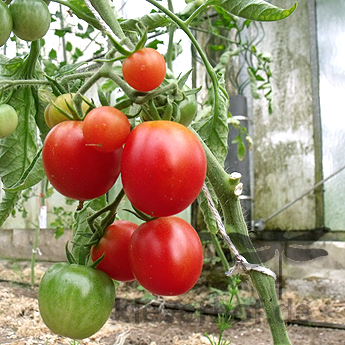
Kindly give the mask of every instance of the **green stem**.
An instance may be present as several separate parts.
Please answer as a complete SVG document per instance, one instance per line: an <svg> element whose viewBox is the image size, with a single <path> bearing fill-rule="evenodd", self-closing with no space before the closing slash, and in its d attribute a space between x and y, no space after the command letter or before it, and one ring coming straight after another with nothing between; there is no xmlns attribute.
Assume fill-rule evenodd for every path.
<svg viewBox="0 0 345 345"><path fill-rule="evenodd" d="M36 66L37 61L40 54L40 48L41 48L40 44L40 40L36 40L31 43L30 52L25 62L25 71L24 73L25 79L31 79L33 76Z"/></svg>
<svg viewBox="0 0 345 345"><path fill-rule="evenodd" d="M167 66L172 72L173 68L172 63L174 50L174 46L173 42L174 38L174 35L176 28L174 24L171 24L169 27L169 39L166 57ZM168 0L168 8L172 13L173 11L174 13L172 0Z"/></svg>
<svg viewBox="0 0 345 345"><path fill-rule="evenodd" d="M35 283L35 266L37 249L39 236L40 231L40 227L38 223L35 228L35 231L33 243L31 258L31 263L30 280L30 284L32 288L34 287Z"/></svg>
<svg viewBox="0 0 345 345"><path fill-rule="evenodd" d="M116 12L114 8L113 9L109 0L90 0L90 2L94 8L99 14L115 35L121 40L123 44L127 46L132 50L135 48L131 41L127 38L122 29L117 18Z"/></svg>
<svg viewBox="0 0 345 345"><path fill-rule="evenodd" d="M49 82L44 80L31 79L25 80L27 79L12 80L6 79L2 79L4 80L0 80L0 85L14 86L21 85L35 86L38 85L49 85Z"/></svg>
<svg viewBox="0 0 345 345"><path fill-rule="evenodd" d="M207 3L203 4L196 9L188 18L188 19L185 20L185 24L188 26L199 14L208 8L211 5L208 1Z"/></svg>
<svg viewBox="0 0 345 345"><path fill-rule="evenodd" d="M102 230L104 231L112 222L117 212L117 209L122 200L125 195L124 191L125 190L121 189L114 201L109 204L105 207L101 209L88 218L87 220L91 230L95 233L96 233L96 231L93 224L98 217L107 212L109 212L106 217L102 220ZM95 238L92 238L91 241L95 241Z"/></svg>
<svg viewBox="0 0 345 345"><path fill-rule="evenodd" d="M250 239L240 203L237 191L239 187L240 177L236 175L228 175L219 163L207 146L200 140L206 152L207 160L207 175L216 194L223 211L225 228L232 241L241 254L243 254L249 263L261 263L260 259ZM252 270L248 273L259 296L267 317L273 339L275 345L290 345L291 343L288 336L276 293L274 279L267 275L257 271ZM235 234L241 234L241 240L236 236L231 236Z"/></svg>

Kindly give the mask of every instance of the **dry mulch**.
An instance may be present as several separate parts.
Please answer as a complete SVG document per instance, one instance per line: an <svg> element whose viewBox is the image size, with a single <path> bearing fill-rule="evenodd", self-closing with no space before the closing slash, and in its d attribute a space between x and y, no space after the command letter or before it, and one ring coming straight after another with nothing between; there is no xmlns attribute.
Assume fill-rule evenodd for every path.
<svg viewBox="0 0 345 345"><path fill-rule="evenodd" d="M150 305L146 306L128 302L136 298L149 297L134 283L121 284L117 291L116 309L102 329L89 339L85 339L79 344L92 345L121 345L125 344L142 345L197 345L210 344L204 333L206 332L216 338L218 334L215 317L165 308L157 308ZM33 288L24 285L2 282L0 286L0 344L22 345L41 344L74 344L71 340L51 333L41 320L37 302L37 286ZM286 306L282 308L285 319L296 319L296 313L300 312L300 319L309 313L308 320L345 324L345 300L319 299L300 297L291 291L284 291L282 303ZM272 344L269 328L259 308L251 307L251 317L247 321L237 322L224 333L224 339L231 340L233 345L250 344L261 345ZM345 331L338 329L289 325L288 331L293 344L345 344ZM169 304L179 303L191 305L202 308L209 307L217 308L216 302L225 297L217 290L212 290L201 282L194 289L182 296L164 299ZM13 263L5 261L0 263L0 279L29 283L30 279L30 269L27 263ZM36 283L42 276L49 264L39 263L35 265ZM248 289L241 292L244 301L255 301L253 293Z"/></svg>

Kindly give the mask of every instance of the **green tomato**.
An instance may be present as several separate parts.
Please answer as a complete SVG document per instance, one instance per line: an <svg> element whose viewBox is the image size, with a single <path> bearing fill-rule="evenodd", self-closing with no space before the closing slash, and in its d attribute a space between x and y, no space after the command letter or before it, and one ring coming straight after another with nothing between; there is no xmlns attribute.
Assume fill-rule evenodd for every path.
<svg viewBox="0 0 345 345"><path fill-rule="evenodd" d="M197 103L195 95L189 95L189 96L180 102L179 105L181 116L179 123L187 127L190 125L194 118L197 112Z"/></svg>
<svg viewBox="0 0 345 345"><path fill-rule="evenodd" d="M11 13L8 7L4 2L0 1L0 21L1 25L0 38L0 46L4 45L8 39L12 31L13 26Z"/></svg>
<svg viewBox="0 0 345 345"><path fill-rule="evenodd" d="M50 26L51 16L47 4L42 0L13 0L9 8L12 15L13 23L13 31L16 36L21 39L28 41L34 41L39 39L43 37L47 32Z"/></svg>
<svg viewBox="0 0 345 345"><path fill-rule="evenodd" d="M44 322L51 331L57 334L74 339L83 339L89 337L99 331L108 319L114 306L115 296L115 289L114 284L110 277L105 273L97 269L82 265L63 263L57 263L48 269L41 280L38 293L38 299L41 316Z"/></svg>
<svg viewBox="0 0 345 345"><path fill-rule="evenodd" d="M3 138L8 136L14 132L18 124L18 116L16 110L11 106L7 104L1 104L0 107L0 138Z"/></svg>
<svg viewBox="0 0 345 345"><path fill-rule="evenodd" d="M55 109L54 105L51 103L47 105L44 115L45 119L45 120L49 128L52 128L59 123L65 121L69 120L69 118L68 118L56 108ZM66 103L67 103L71 106L73 106L73 98L75 94L74 93L71 93L67 94L62 94L57 97L54 101L55 105L57 106L69 114L72 115L72 114ZM82 109L85 114L89 107L89 106L84 100L82 103Z"/></svg>

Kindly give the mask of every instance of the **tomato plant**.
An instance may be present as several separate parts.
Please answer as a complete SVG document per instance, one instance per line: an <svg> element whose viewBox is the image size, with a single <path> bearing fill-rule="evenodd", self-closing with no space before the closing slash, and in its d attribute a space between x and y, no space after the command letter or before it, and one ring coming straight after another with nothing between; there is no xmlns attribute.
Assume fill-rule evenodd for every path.
<svg viewBox="0 0 345 345"><path fill-rule="evenodd" d="M42 0L13 0L9 8L12 16L13 22L13 31L16 36L21 39L28 41L32 41L37 40L43 37L47 32L50 26L51 16L47 4Z"/></svg>
<svg viewBox="0 0 345 345"><path fill-rule="evenodd" d="M259 53L255 46L257 39L248 41L244 34L253 20L265 21L283 19L295 10L296 4L289 9L281 9L263 0L238 0L234 6L232 1L187 1L187 6L182 12L174 11L174 2L169 0L166 7L163 1L147 0L154 8L153 12L136 19L119 19L109 0L68 1L56 0L71 16L72 25L55 31L56 36L62 37L76 28L78 37L90 40L90 47L97 47L99 37L110 39L86 57L84 50L73 46L73 39L66 41L64 59L54 48L49 52L41 47L45 41L40 39L49 28L50 14L44 0L7 0L13 20L13 31L18 37L33 42L16 45L17 50L4 48L3 52L17 51L13 57L0 56L0 86L1 102L14 106L20 117L17 133L0 141L0 171L2 188L0 209L0 227L13 210L23 191L35 186L47 177L56 190L68 197L88 202L80 203L74 215L72 250L66 254L70 262L85 264L92 248L106 228L112 223L125 192L139 215L145 213L158 218L139 226L131 236L129 254L132 273L150 292L171 295L186 292L195 284L202 266L202 251L196 234L186 222L170 216L182 211L198 196L206 227L213 233L219 231L236 258L236 269L228 271L249 274L263 304L272 332L275 344L290 344L276 295L274 281L270 272L242 260L236 246L243 249L244 245L238 238L246 238L246 260L250 263L260 262L259 258L250 242L239 199L242 188L239 174L228 174L223 167L227 155L229 123L229 97L225 87L232 84L238 93L248 84L255 99L263 91L271 112L272 108L271 70L268 55ZM108 146L109 137L90 130L96 137L89 140L83 130L83 121L69 121L78 117L83 118L82 113L57 119L51 113L57 109L48 106L45 120L52 128L48 135L42 112L46 99L52 94L74 92L83 95L95 87L100 80L105 82L98 89L98 102L104 106L115 102L114 107L123 111L134 128L125 141L124 149L120 148L110 152L98 152ZM66 295L59 295L60 291L71 281L58 273L51 290L44 294L47 278L42 279L40 296L42 317L47 321L57 319L51 326L53 331L73 337L86 337L93 328L93 315L98 321L99 309L83 301L80 294L71 289ZM174 36L176 30L182 31L193 47L193 55L197 74L191 70L173 80L167 76L174 75L174 62L183 46ZM212 36L217 32L217 45L212 47L212 62L197 36L207 31ZM202 101L204 108L193 124L193 131L186 128L195 116L196 105L192 95L204 88ZM233 65L238 69L237 58L246 65L248 80L239 86L239 79L245 74L230 75ZM105 194L113 185L120 173L121 164L124 191L120 190L113 200L109 200L113 193ZM75 274L72 286L88 286L86 277ZM141 47L155 47L168 42L164 57L154 49ZM9 27L2 22L1 42L7 40ZM206 174L206 152L208 187L200 193ZM222 211L222 219L212 203L213 199ZM212 240L222 253L216 236L212 236ZM186 89L186 84L192 79L193 89ZM60 108L64 108L67 96L63 96ZM223 266L229 268L224 255ZM59 13L54 17L63 20L63 16ZM205 19L212 12L212 20ZM85 267L70 265L67 268ZM98 121L104 117L99 112ZM92 333L105 321L101 321ZM114 138L119 133L112 131ZM85 332L79 332L82 325Z"/></svg>
<svg viewBox="0 0 345 345"><path fill-rule="evenodd" d="M138 225L132 222L123 220L116 220L113 224L106 228L102 237L98 243L91 248L91 257L94 262L104 254L104 257L96 267L108 274L112 279L120 281L130 281L135 279L130 265L129 254L129 242L132 235Z"/></svg>
<svg viewBox="0 0 345 345"><path fill-rule="evenodd" d="M4 45L10 36L13 27L12 16L10 11L8 7L5 3L1 1L0 4L0 21L1 25L0 40L0 47Z"/></svg>
<svg viewBox="0 0 345 345"><path fill-rule="evenodd" d="M11 106L7 104L1 104L0 107L0 138L3 138L8 136L12 133L14 132L17 127L18 123L18 115L15 109Z"/></svg>
<svg viewBox="0 0 345 345"><path fill-rule="evenodd" d="M115 289L114 284L108 275L101 271L87 266L67 263L57 263L50 267L45 273L40 283L38 294L38 300L40 313L44 322L51 331L57 334L74 339L83 339L89 337L99 331L108 319L111 313L115 300Z"/></svg>
<svg viewBox="0 0 345 345"><path fill-rule="evenodd" d="M168 216L179 213L189 206L197 197L205 180L206 170L206 158L205 153L200 143L193 133L183 125L169 121L149 121L136 126L128 137L123 152L121 164L121 176L124 189L128 198L135 207L145 213L155 217Z"/></svg>
<svg viewBox="0 0 345 345"><path fill-rule="evenodd" d="M154 294L161 295L177 295L182 294L190 290L195 284L200 276L203 264L203 254L202 245L198 235L192 226L183 219L176 217L162 217L142 224L135 230L130 241L130 260L133 273L138 282L146 289Z"/></svg>
<svg viewBox="0 0 345 345"><path fill-rule="evenodd" d="M83 133L86 143L95 149L101 152L110 152L122 147L130 132L131 127L128 119L124 113L117 109L109 106L102 106L94 109L89 112L84 119L83 129Z"/></svg>
<svg viewBox="0 0 345 345"><path fill-rule="evenodd" d="M102 153L95 150L91 147L87 146L82 131L83 121L64 121L55 126L48 134L43 144L42 157L44 169L48 179L57 191L63 195L70 198L80 200L86 200L95 198L105 194L112 187L120 173L120 164L122 148L112 152L106 153Z"/></svg>
<svg viewBox="0 0 345 345"><path fill-rule="evenodd" d="M61 122L69 120L69 118L67 117L54 106L55 105L72 116L71 112L68 106L73 106L73 101L74 93L69 93L67 94L62 94L57 97L54 101L54 105L53 103L48 104L45 110L44 114L45 120L49 128L53 128L57 124ZM84 100L82 103L82 109L85 114L89 107L89 106Z"/></svg>
<svg viewBox="0 0 345 345"><path fill-rule="evenodd" d="M122 68L123 76L126 82L136 90L144 92L150 91L158 87L163 81L165 77L166 71L166 65L164 57L157 51L152 48L144 48L137 51L128 57L124 62Z"/></svg>

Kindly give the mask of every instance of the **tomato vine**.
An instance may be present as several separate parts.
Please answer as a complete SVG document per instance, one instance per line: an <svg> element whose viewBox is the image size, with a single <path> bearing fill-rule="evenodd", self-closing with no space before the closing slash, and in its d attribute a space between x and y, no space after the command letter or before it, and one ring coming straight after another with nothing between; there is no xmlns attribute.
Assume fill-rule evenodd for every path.
<svg viewBox="0 0 345 345"><path fill-rule="evenodd" d="M171 272L185 270L185 277L194 277L186 287L177 277L167 284L173 274L168 272L164 286L147 286L152 293L173 294L186 292L191 288L200 274L202 263L202 249L197 235L174 215L189 205L198 196L207 226L213 236L217 232L216 215L210 211L201 190L204 180L210 193L222 208L225 228L230 238L236 233L248 235L239 200L241 186L239 176L228 175L223 168L227 150L229 99L222 70L214 67L193 33L193 29L208 11L213 10L224 20L226 16L235 21L240 17L250 21L268 21L284 19L295 10L296 4L289 9L282 9L260 0L229 1L225 0L191 1L184 13L174 13L172 0L168 0L168 7L155 0L147 0L158 11L138 19L120 20L109 0L53 0L109 38L108 52L94 60L95 70L81 71L84 62L65 63L47 73L42 68L40 57L40 39L31 43L29 56L9 59L0 55L0 104L7 103L15 109L19 118L18 126L13 133L0 140L0 176L6 193L0 204L0 225L4 222L15 206L22 191L32 187L47 176L54 187L64 195L81 201L75 216L71 251L66 251L70 264L54 267L43 280L40 296L43 318L52 329L61 334L78 337L90 336L87 328L97 331L109 315L109 304L100 321L74 334L74 329L66 332L51 321L53 313L46 299L52 291L65 302L69 302L67 295L46 286L64 271L76 271L91 282L107 281L109 301L114 297L112 282L104 275L94 278L98 261L89 267L91 248L98 244L116 218L118 206L126 193L133 204L133 212L146 223L137 229L151 233L155 224L162 222L171 238L156 234L155 239L163 238L159 245L169 242L175 250L181 249L182 265L178 262ZM119 67L147 47L152 35L168 32L170 36L166 60L168 68L172 68L174 36L175 28L182 30L193 46L204 65L211 84L209 99L213 111L198 119L194 113L184 126L175 122L182 122L182 102L201 91L198 87L190 89L186 85L191 72L175 77L172 71L160 71L159 81L148 87L138 87L131 83L126 72ZM110 153L97 151L92 145L105 145L105 142L85 141L83 127L85 116L96 110L100 114L97 102L86 98L84 94L103 79L109 81L123 94L111 105L125 114L132 129L131 134L125 133L124 138ZM281 315L272 277L247 264L248 272L259 294L266 312L275 344L290 344ZM252 85L263 80L258 73L263 72L270 78L269 58L258 54L250 45L242 45L238 50L250 51L259 61L257 68L249 65L248 72ZM142 276L141 262L136 260L136 254L145 252L138 239L130 242L132 271L138 281L147 282L147 276ZM123 176L124 187L112 203L107 201L107 194L120 173L120 160ZM48 106L67 116L54 126L44 122L44 110ZM258 258L248 236L248 243L234 242L240 252L252 248L252 252L246 259L250 262L258 262ZM144 126L150 127L149 133L140 140L141 151L133 138ZM188 266L192 260L188 255L188 239L193 237L196 261ZM109 108L110 98L98 87L99 103ZM61 94L71 95L73 102L64 101L60 106L53 101ZM154 126L167 126L169 130L155 137ZM192 138L200 146L192 150L185 137ZM162 273L168 268L157 266L157 272L149 272L151 278L158 272ZM185 247L176 245L176 237L184 238ZM198 151L202 152L200 165L194 164ZM152 262L160 262L159 253L151 258ZM171 206L177 202L182 204L172 210ZM175 290L170 288L177 282L181 283ZM164 208L164 212L156 211L157 205ZM107 127L108 123L102 121L97 125ZM35 0L45 7L44 0ZM155 67L148 74L159 72ZM143 62L138 71L147 67ZM128 190L133 186L137 189L133 192ZM261 88L268 87L268 80ZM122 143L126 146L122 155ZM158 146L152 144L156 139ZM176 222L178 227L170 226ZM14 0L11 6L20 0ZM152 54L152 46L148 51Z"/></svg>

